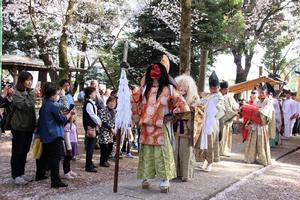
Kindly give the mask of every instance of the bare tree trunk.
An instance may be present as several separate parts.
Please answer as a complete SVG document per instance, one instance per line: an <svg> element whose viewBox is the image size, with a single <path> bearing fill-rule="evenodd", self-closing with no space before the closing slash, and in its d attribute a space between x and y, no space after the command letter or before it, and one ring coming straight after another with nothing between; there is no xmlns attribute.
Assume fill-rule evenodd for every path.
<svg viewBox="0 0 300 200"><path fill-rule="evenodd" d="M204 49L201 49L200 61L199 72L198 89L199 92L203 92L205 88L205 82L206 76L207 64L208 50Z"/></svg>
<svg viewBox="0 0 300 200"><path fill-rule="evenodd" d="M253 50L247 51L244 52L245 60L245 66L243 69L242 62L242 55L241 51L238 50L240 49L232 49L232 53L234 57L234 63L236 64L237 70L235 83L237 84L238 83L245 82L249 73L250 67L251 69L251 64L254 53L254 51ZM235 94L235 98L237 99L240 99L241 94Z"/></svg>
<svg viewBox="0 0 300 200"><path fill-rule="evenodd" d="M48 75L47 71L39 71L38 76L38 82L39 80L42 84L46 82L47 82L47 73Z"/></svg>
<svg viewBox="0 0 300 200"><path fill-rule="evenodd" d="M42 59L45 65L45 66L49 67L49 75L52 82L56 82L58 78L58 76L57 71L53 68L51 67L53 67L53 63L51 58L49 54L47 53L42 53L44 52L43 49L45 49L45 46L44 46L42 41L40 40L38 40L38 45L40 49L40 54L39 58Z"/></svg>
<svg viewBox="0 0 300 200"><path fill-rule="evenodd" d="M191 70L191 4L192 0L181 0L181 10L182 8L181 15L181 27L180 34L181 32L180 39L180 74L190 74Z"/></svg>
<svg viewBox="0 0 300 200"><path fill-rule="evenodd" d="M245 66L243 69L242 62L242 53L234 49L232 51L234 58L234 63L236 64L237 70L235 83L240 83L246 81L247 79L248 74L251 67L251 64L254 53L253 51L248 52L250 53L245 52L244 54L245 58Z"/></svg>
<svg viewBox="0 0 300 200"><path fill-rule="evenodd" d="M84 76L85 72L78 72L76 75L76 77L73 88L73 94L75 94L77 90L77 89L79 85L79 91L81 91L84 87ZM81 56L79 64L81 69L84 69L85 67L85 56ZM87 40L84 40L82 44L81 49L82 52L86 52L87 48Z"/></svg>
<svg viewBox="0 0 300 200"><path fill-rule="evenodd" d="M67 49L68 45L68 34L67 36L68 27L71 21L73 15L74 9L76 2L76 0L69 0L68 9L67 7L66 17L65 21L63 25L62 33L59 44L59 65L62 69L59 74L59 79L68 79L69 68L68 61Z"/></svg>
<svg viewBox="0 0 300 200"><path fill-rule="evenodd" d="M58 77L57 72L53 67L53 62L48 52L47 54L46 48L48 45L45 39L45 36L36 34L33 36L36 38L39 49L39 54L40 52L39 58L42 59L45 65L45 66L49 68L49 74L52 82L54 82L56 81ZM37 28L35 18L35 11L31 4L32 4L32 2L31 0L28 9L28 10L30 14L31 23L32 23L34 29L37 30Z"/></svg>

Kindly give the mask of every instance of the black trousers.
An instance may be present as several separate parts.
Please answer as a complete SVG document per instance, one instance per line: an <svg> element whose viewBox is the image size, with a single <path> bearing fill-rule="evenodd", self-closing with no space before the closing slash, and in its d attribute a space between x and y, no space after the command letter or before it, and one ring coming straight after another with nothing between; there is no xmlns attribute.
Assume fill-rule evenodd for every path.
<svg viewBox="0 0 300 200"><path fill-rule="evenodd" d="M293 127L292 133L295 135L300 133L300 119L299 118L297 119L296 120Z"/></svg>
<svg viewBox="0 0 300 200"><path fill-rule="evenodd" d="M53 141L54 142L43 144L43 151L40 159L38 161L37 159L37 164L36 179L38 179L44 177L47 169L49 166L51 173L51 183L53 184L57 184L61 182L61 180L59 174L59 164L64 151L63 148L63 141L59 138L58 138Z"/></svg>
<svg viewBox="0 0 300 200"><path fill-rule="evenodd" d="M126 154L130 153L131 148L131 144L128 139L127 137L124 141L121 151L124 152L128 153Z"/></svg>
<svg viewBox="0 0 300 200"><path fill-rule="evenodd" d="M93 167L93 161L92 163L93 156L96 140L96 138L94 138L86 137L86 161L85 168L88 169L92 169Z"/></svg>
<svg viewBox="0 0 300 200"><path fill-rule="evenodd" d="M100 151L101 155L100 160L100 164L103 164L108 161L109 155L111 154L113 147L113 143L103 144L100 143L100 149L101 149Z"/></svg>
<svg viewBox="0 0 300 200"><path fill-rule="evenodd" d="M67 155L67 156L64 157L63 166L64 174L66 174L70 172L71 170L70 165L71 159L72 161L72 156Z"/></svg>
<svg viewBox="0 0 300 200"><path fill-rule="evenodd" d="M32 140L33 133L31 132L25 132L21 131L11 130L13 136L12 143L11 165L11 175L13 179L22 175L24 175L25 171L25 166L28 152L29 152Z"/></svg>

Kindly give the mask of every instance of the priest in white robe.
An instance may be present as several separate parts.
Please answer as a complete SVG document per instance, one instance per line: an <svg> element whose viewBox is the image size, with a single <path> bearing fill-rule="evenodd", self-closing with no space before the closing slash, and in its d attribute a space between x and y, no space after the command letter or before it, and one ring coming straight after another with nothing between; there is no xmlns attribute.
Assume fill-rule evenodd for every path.
<svg viewBox="0 0 300 200"><path fill-rule="evenodd" d="M284 117L284 137L281 139L286 139L292 136L292 131L295 121L296 118L295 117L296 112L295 111L295 102L291 97L291 93L290 91L286 91L285 96L287 96L283 99L282 106Z"/></svg>
<svg viewBox="0 0 300 200"><path fill-rule="evenodd" d="M220 160L219 147L219 135L220 131L219 124L219 120L224 116L225 112L224 103L224 99L222 95L219 91L219 80L214 71L209 79L210 94L207 98L205 102L205 107L203 117L202 129L201 133L200 142L200 151L204 162L202 168L203 170L207 171L211 171L213 162L217 162Z"/></svg>
<svg viewBox="0 0 300 200"><path fill-rule="evenodd" d="M228 82L224 81L220 83L220 91L224 98L225 114L220 121L223 122L220 124L221 132L222 132L220 140L220 155L229 157L230 151L231 153L232 139L232 134L233 128L232 130L233 121L236 116L238 116L238 112L239 106L235 100L232 94L229 94L229 86Z"/></svg>

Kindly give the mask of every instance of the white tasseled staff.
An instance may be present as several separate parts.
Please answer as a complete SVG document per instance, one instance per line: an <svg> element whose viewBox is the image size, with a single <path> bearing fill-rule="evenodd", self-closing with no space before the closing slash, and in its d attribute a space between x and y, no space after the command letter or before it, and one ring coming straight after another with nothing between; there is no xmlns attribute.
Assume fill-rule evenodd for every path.
<svg viewBox="0 0 300 200"><path fill-rule="evenodd" d="M122 129L126 130L130 127L132 119L131 103L130 100L131 95L131 91L128 85L128 82L125 69L123 67L121 70L121 75L118 90L117 97L118 95L117 107L116 111L117 111L115 119L115 127L118 129Z"/></svg>
<svg viewBox="0 0 300 200"><path fill-rule="evenodd" d="M119 82L118 93L117 107L116 111L117 111L115 119L115 127L117 128L116 143L116 155L114 179L113 192L117 193L118 185L118 180L119 164L120 142L121 134L121 130L127 131L131 124L132 118L131 104L130 100L131 96L131 90L129 89L127 76L126 75L126 70L129 66L127 62L126 63L128 52L128 44L129 43L125 42L124 49L123 57L123 61L120 66L121 68L121 74Z"/></svg>

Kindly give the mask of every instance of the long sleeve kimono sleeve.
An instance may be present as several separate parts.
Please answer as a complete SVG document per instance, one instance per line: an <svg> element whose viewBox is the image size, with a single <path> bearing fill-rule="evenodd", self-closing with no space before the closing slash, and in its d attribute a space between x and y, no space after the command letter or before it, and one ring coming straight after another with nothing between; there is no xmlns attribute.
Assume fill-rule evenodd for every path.
<svg viewBox="0 0 300 200"><path fill-rule="evenodd" d="M180 113L190 111L190 109L188 105L183 96L178 93L175 89L171 87L171 91L170 104L170 109L172 110L176 110L176 112Z"/></svg>
<svg viewBox="0 0 300 200"><path fill-rule="evenodd" d="M236 105L236 103L233 97L229 96L228 96L224 98L224 102L225 112L224 121L225 123L232 120L237 114L237 109L238 109Z"/></svg>
<svg viewBox="0 0 300 200"><path fill-rule="evenodd" d="M273 116L274 107L273 106L273 101L269 99L266 99L266 101L267 101L265 105L260 108L259 111L263 117L264 117L268 120L271 120Z"/></svg>
<svg viewBox="0 0 300 200"><path fill-rule="evenodd" d="M217 106L216 106L218 110L218 111L215 117L216 117L217 120L219 120L224 117L225 113L224 97L220 94L218 94L217 97Z"/></svg>
<svg viewBox="0 0 300 200"><path fill-rule="evenodd" d="M140 90L137 90L132 92L131 100L132 108L132 115L133 121L137 124L139 122L141 114L141 94Z"/></svg>

